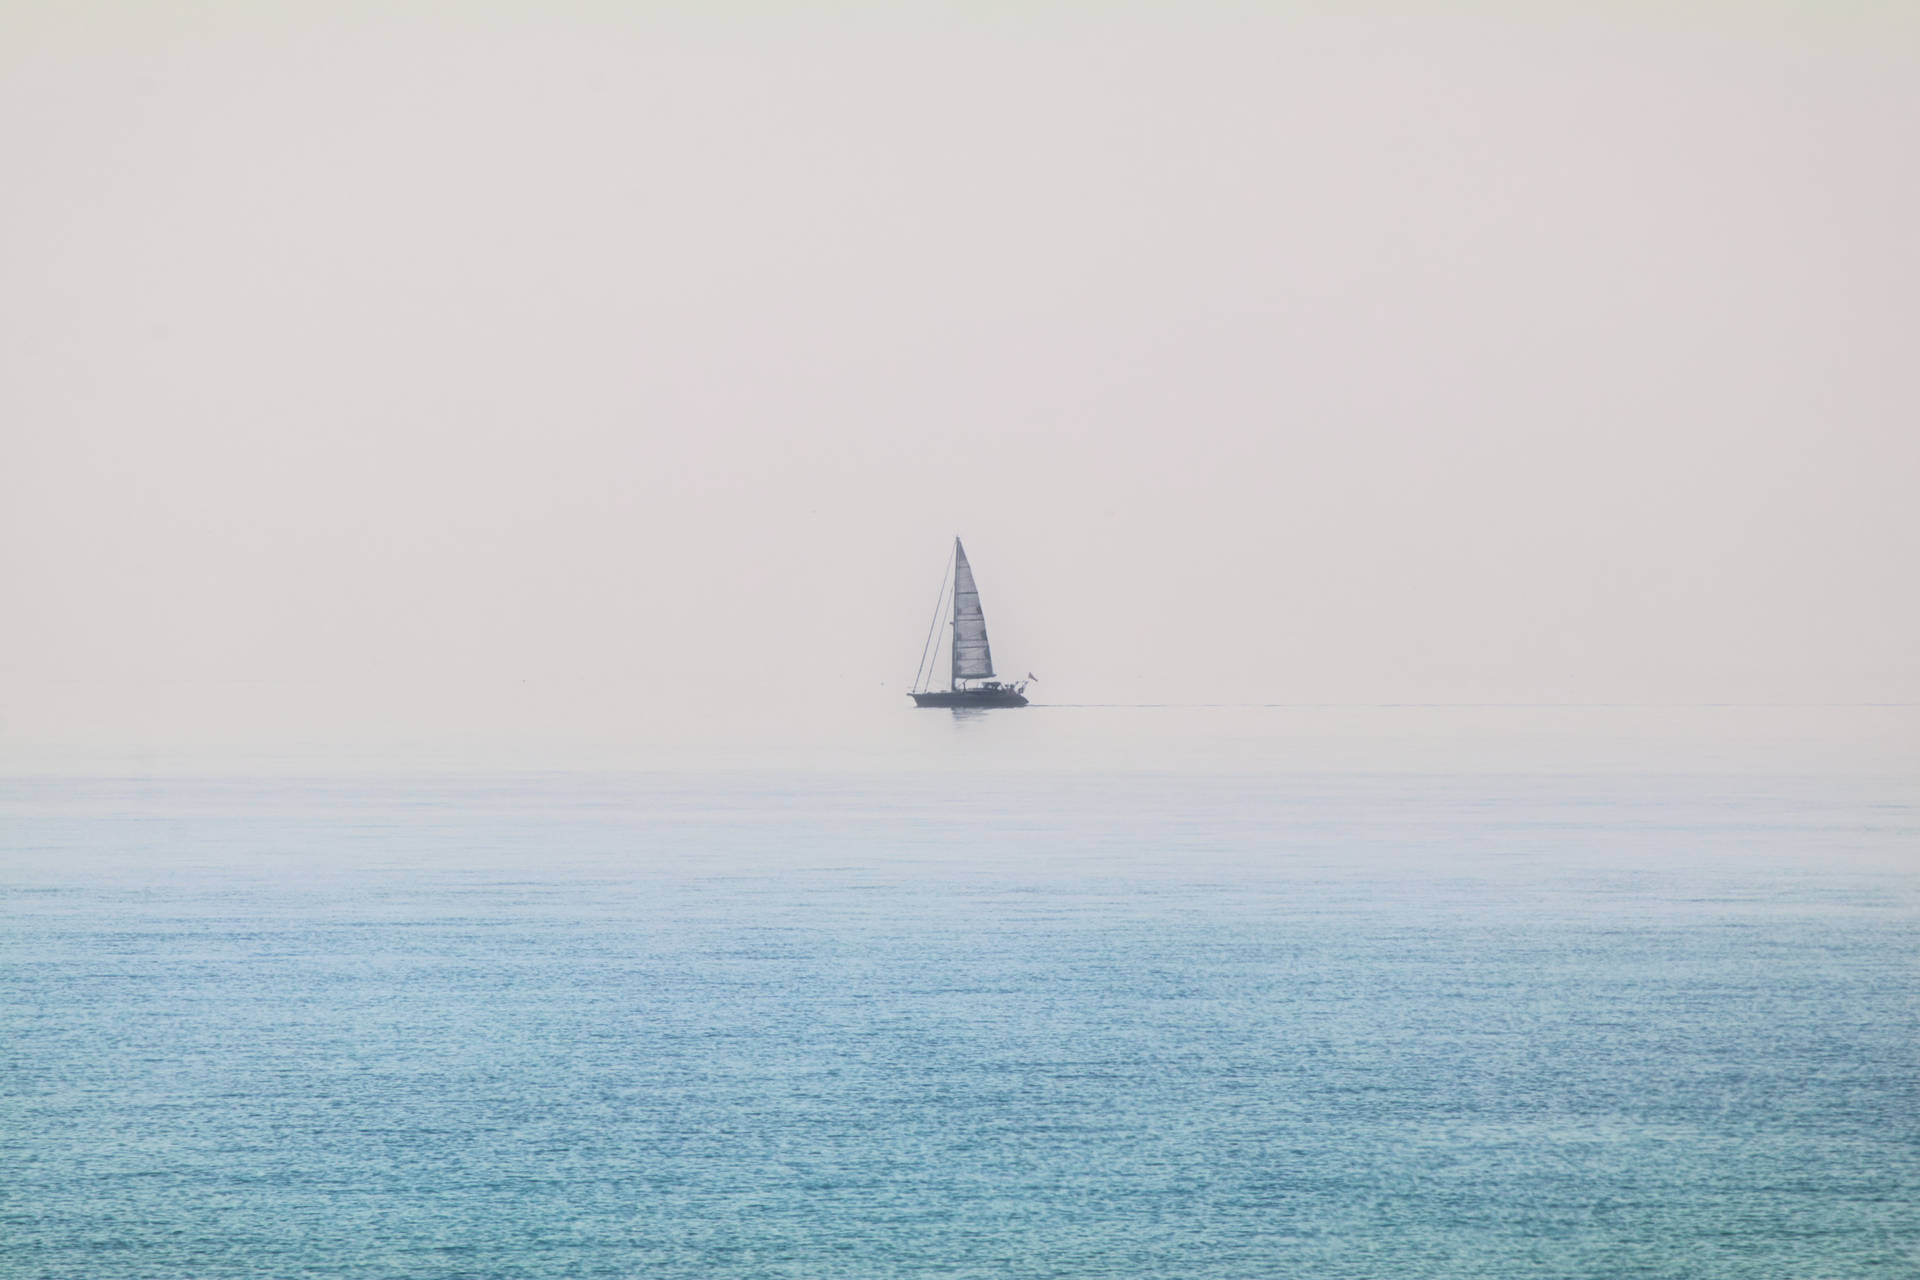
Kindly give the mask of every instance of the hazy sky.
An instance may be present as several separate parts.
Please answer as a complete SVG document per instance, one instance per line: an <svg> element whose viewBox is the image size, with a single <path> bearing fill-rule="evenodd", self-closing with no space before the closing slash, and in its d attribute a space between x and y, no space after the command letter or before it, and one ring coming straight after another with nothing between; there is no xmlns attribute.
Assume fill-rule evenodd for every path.
<svg viewBox="0 0 1920 1280"><path fill-rule="evenodd" d="M967 538L1000 664L1055 701L1852 700L1920 699L1920 359L1920 8L1912 5L1357 5L175 5L3 5L0 15L0 734L18 741L275 740L481 734L667 735L713 716L787 715L826 699L903 700L951 536Z"/></svg>

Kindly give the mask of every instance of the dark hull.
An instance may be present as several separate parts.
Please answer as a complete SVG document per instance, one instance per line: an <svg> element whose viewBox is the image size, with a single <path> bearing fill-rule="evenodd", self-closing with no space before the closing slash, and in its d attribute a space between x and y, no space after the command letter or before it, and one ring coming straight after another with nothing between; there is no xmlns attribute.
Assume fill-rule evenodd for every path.
<svg viewBox="0 0 1920 1280"><path fill-rule="evenodd" d="M1021 693L1004 690L970 690L936 691L910 694L918 707L954 708L1019 707L1028 705L1028 701Z"/></svg>

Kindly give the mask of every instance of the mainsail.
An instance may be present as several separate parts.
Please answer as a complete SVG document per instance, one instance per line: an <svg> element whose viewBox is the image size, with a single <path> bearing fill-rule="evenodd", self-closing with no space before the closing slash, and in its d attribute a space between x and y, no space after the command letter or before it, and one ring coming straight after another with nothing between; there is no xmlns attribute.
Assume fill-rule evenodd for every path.
<svg viewBox="0 0 1920 1280"><path fill-rule="evenodd" d="M955 685L962 679L991 677L994 673L983 613L971 568L961 543L956 537L952 653L952 674Z"/></svg>

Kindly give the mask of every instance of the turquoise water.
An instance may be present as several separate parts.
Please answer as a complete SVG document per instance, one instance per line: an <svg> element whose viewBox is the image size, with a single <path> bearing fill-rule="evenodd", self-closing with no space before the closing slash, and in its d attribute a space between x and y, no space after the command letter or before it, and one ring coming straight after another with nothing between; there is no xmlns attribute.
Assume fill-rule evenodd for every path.
<svg viewBox="0 0 1920 1280"><path fill-rule="evenodd" d="M1909 1277L1920 1272L1920 821L1909 785L1868 779L1587 776L975 775L736 773L367 779L20 778L0 785L6 924L0 990L0 1274L25 1277L719 1276L978 1277Z"/></svg>

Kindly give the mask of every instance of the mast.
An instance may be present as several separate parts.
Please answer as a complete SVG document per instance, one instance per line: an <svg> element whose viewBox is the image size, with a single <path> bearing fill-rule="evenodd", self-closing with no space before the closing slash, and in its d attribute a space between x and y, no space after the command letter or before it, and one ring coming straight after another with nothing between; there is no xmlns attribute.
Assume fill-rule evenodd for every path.
<svg viewBox="0 0 1920 1280"><path fill-rule="evenodd" d="M993 673L989 644L977 587L960 539L955 537L951 672L951 688L959 689L961 680L990 677Z"/></svg>

